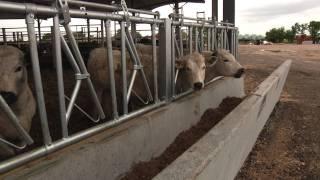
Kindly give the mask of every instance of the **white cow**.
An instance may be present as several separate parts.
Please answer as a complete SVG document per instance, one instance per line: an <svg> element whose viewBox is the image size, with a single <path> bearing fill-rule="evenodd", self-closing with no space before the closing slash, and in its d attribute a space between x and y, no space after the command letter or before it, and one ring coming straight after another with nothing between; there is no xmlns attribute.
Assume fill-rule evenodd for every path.
<svg viewBox="0 0 320 180"><path fill-rule="evenodd" d="M14 47L10 46L0 46L0 93L1 95L20 121L20 123L25 130L29 132L31 125L33 116L35 115L36 105L34 97L29 87L28 83L27 74L27 70L24 63L24 56L22 52L18 49ZM21 139L16 129L12 125L6 114L0 108L0 138L2 138L15 143L16 144L24 144ZM0 142L0 158L11 156L15 154L15 150L12 148Z"/></svg>

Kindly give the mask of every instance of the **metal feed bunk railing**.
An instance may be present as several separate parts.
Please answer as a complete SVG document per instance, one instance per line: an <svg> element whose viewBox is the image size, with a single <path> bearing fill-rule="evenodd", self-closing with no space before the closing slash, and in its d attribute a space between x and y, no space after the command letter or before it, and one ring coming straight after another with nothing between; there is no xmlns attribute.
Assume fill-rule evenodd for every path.
<svg viewBox="0 0 320 180"><path fill-rule="evenodd" d="M180 50L177 56L182 56L184 52L182 37L180 34L179 44L174 31L175 27L189 27L189 53L203 49L203 32L201 36L202 38L201 44L195 46L193 51L192 28L205 28L213 34L207 41L207 50L213 50L219 47L216 41L216 29L236 30L236 28L203 22L193 22L173 21L169 19L159 19L159 13L127 8L124 1L121 1L121 6L113 6L81 1L72 1L58 0L51 6L39 5L35 4L0 1L0 10L10 13L21 14L25 14L27 27L35 89L38 109L40 117L44 146L38 148L4 161L0 163L0 173L8 171L27 162L43 156L107 129L115 126L141 114L161 106L192 91L188 91L175 96L175 81L177 73L175 71L175 52ZM70 26L71 18L99 19L103 21L106 34L106 46L108 58L109 76L112 104L113 120L102 123L77 133L70 135L68 130L68 126L73 107L77 108L87 116L92 121L97 122L105 117L104 113L78 47L77 43ZM55 47L54 58L56 65L56 72L58 87L59 111L62 129L62 139L52 142L48 122L40 70L34 22L35 15L40 15L48 17L53 17L53 31L54 37L52 41ZM146 78L146 76L129 27L133 23L141 23L150 25L152 44L153 90L151 90ZM121 73L123 114L119 115L117 107L116 85L114 72L112 51L111 28L110 21L118 21L121 29ZM134 93L132 89L137 77L137 73L141 74L142 80L148 96L149 105L143 108L133 112L128 112L128 105L130 98ZM83 81L88 85L90 94L95 106L99 113L99 118L95 119L88 114L75 103ZM64 51L75 75L76 84L73 90L71 97L65 97L61 48ZM29 134L23 129L14 113L0 95L0 107L8 116L14 126L28 146L34 142ZM128 51L133 65L133 71L128 84L127 73L126 51ZM95 11L69 8L71 4L74 6L81 6L94 7ZM157 27L160 35L159 59L157 56L156 33ZM71 48L67 43L59 28L61 24L64 28L66 32ZM1 142L13 148L22 149L24 147L19 147L1 138ZM129 13L139 13L153 16L152 18L135 16ZM231 43L235 55L237 46L236 41L236 36L232 36L235 44ZM115 14L104 11L113 10L122 11L122 14ZM198 42L198 31L196 30L195 42ZM65 99L69 100L69 104L66 106ZM220 42L225 41L227 36L225 36ZM227 47L222 42L220 47Z"/></svg>

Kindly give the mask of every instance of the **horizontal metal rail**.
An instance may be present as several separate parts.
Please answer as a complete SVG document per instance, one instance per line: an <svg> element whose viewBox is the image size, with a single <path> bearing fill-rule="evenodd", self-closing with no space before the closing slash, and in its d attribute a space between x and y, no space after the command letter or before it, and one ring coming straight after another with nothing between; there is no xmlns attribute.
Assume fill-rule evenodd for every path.
<svg viewBox="0 0 320 180"><path fill-rule="evenodd" d="M40 15L53 16L59 13L59 11L57 8L48 6L40 5L29 3L19 3L4 1L0 1L0 11L4 11L10 13L17 13L24 14L27 12L31 12L35 14ZM107 19L111 20L120 21L124 20L125 16L124 15L108 13L104 12L93 11L87 10L89 11L84 11L76 9L70 9L69 13L71 17L76 18L102 19ZM155 23L163 23L164 21L165 20L150 18L131 16L127 17L131 22L144 23L152 24Z"/></svg>
<svg viewBox="0 0 320 180"><path fill-rule="evenodd" d="M84 6L94 8L107 10L118 11L122 11L122 8L120 6L116 6L104 4L97 3L84 1L70 0L68 2L68 4L73 5L80 6L78 7ZM137 9L128 8L128 11L134 13L139 13L143 14L152 15L159 17L160 16L159 12L155 12L143 10Z"/></svg>
<svg viewBox="0 0 320 180"><path fill-rule="evenodd" d="M163 101L159 102L159 103L151 105L147 107L131 113L127 115L123 116L118 119L101 124L78 133L68 137L69 138L62 139L52 143L51 145L45 146L17 156L13 158L0 163L0 174L8 171L19 166L36 159L47 155L58 150L92 136L107 129L117 126L133 118L143 114L150 111L154 109L162 106L166 104L167 103Z"/></svg>

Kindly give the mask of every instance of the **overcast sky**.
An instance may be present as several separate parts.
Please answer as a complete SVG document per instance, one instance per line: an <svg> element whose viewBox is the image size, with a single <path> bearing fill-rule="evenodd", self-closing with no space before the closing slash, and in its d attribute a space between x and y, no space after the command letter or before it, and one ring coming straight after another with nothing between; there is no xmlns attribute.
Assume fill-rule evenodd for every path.
<svg viewBox="0 0 320 180"><path fill-rule="evenodd" d="M264 35L266 31L274 27L279 27L283 26L289 29L295 22L304 23L308 22L311 20L315 20L320 21L320 0L268 0L264 1L250 0L236 0L236 23L240 30L240 34L257 34ZM189 3L184 6L184 13L188 16L195 16L197 11L206 11L207 17L211 16L211 0L206 0L206 4L199 4ZM5 21L1 22L0 20L0 26L13 27L17 27L24 26L24 21L14 22ZM169 6L165 6L154 10L160 11L162 17L165 17L172 12L172 8ZM222 15L222 0L219 0L219 18L221 21ZM46 22L42 25L50 25L52 22ZM75 24L82 23L86 21L76 21ZM184 3L179 4L183 5Z"/></svg>

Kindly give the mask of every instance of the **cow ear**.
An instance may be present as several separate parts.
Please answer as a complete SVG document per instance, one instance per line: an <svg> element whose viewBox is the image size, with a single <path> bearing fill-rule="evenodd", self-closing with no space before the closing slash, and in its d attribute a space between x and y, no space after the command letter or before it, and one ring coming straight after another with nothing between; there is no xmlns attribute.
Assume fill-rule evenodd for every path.
<svg viewBox="0 0 320 180"><path fill-rule="evenodd" d="M177 59L175 62L175 67L178 69L183 69L185 66L185 62L187 62L182 59Z"/></svg>
<svg viewBox="0 0 320 180"><path fill-rule="evenodd" d="M209 66L216 63L218 59L218 57L216 56L211 56L209 60L207 62L208 67Z"/></svg>

